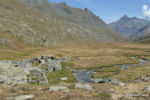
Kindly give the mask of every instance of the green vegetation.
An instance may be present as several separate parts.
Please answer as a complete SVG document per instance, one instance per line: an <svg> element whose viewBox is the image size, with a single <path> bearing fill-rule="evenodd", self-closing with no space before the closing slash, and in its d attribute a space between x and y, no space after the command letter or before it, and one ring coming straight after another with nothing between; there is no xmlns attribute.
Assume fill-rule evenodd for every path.
<svg viewBox="0 0 150 100"><path fill-rule="evenodd" d="M101 92L103 93L99 93L100 98L101 97L105 97L110 98L111 96L111 94L107 92Z"/></svg>
<svg viewBox="0 0 150 100"><path fill-rule="evenodd" d="M49 82L51 84L56 84L60 82L61 81L60 78L62 77L66 77L69 79L63 82L72 83L76 82L76 81L75 77L74 77L72 72L71 72L69 68L70 68L72 64L64 62L63 64L62 62L62 69L63 70L49 73L46 74Z"/></svg>

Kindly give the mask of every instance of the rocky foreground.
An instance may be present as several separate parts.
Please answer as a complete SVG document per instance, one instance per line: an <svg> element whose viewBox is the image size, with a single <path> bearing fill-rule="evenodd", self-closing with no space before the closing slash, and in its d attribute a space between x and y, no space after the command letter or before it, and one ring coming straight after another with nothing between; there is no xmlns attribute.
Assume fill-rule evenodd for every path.
<svg viewBox="0 0 150 100"><path fill-rule="evenodd" d="M110 99L111 95L108 93L112 93L116 87L121 88L123 88L128 87L128 83L123 83L114 78L104 78L106 79L100 78L93 78L92 76L94 72L93 70L83 69L77 70L67 67L71 73L72 75L76 80L77 81L72 83L68 83L65 81L69 80L69 76L67 77L63 77L63 75L61 75L59 84L52 84L49 80L49 76L46 74L49 73L58 72L64 70L63 67L62 63L71 60L70 58L66 57L57 57L50 55L45 55L41 56L29 59L26 59L22 61L12 61L8 60L0 61L0 86L5 87L10 87L10 89L11 89L15 88L18 92L19 90L19 85L28 85L28 87L23 87L25 88L24 92L29 89L29 91L34 90L34 92L39 91L47 91L52 92L48 94L54 94L58 92L64 93L61 98L66 98L65 94L71 95L69 94L72 93L74 94L68 98L74 98L74 95L79 92L85 92L83 93L88 94L92 93L92 98L91 100L97 100L102 97L106 97L101 99L103 100L104 98ZM33 98L35 98L35 94L29 93L21 95L13 96L8 97L6 100L25 100ZM143 94L144 93L150 93L150 88L146 86L143 90ZM95 89L100 86L101 86L105 89L103 90ZM145 80L145 76L144 79L146 82L150 80L149 76ZM35 91L35 86L38 85L42 87L37 87ZM99 94L99 96L95 96L95 92ZM78 96L77 97L81 99L83 97ZM51 79L56 77L50 77L50 81ZM149 94L145 94L147 98ZM79 89L83 90L83 91L79 91L81 90ZM85 96L89 98L91 97ZM94 96L95 99L93 99ZM102 85L97 85L100 84Z"/></svg>
<svg viewBox="0 0 150 100"><path fill-rule="evenodd" d="M71 59L67 57L57 58L51 55L44 55L42 56L30 59L26 59L22 61L1 61L0 64L0 68L2 71L0 75L0 81L1 85L8 86L14 86L18 84L49 84L46 74L47 73L49 73L62 70L62 64L60 63L67 61ZM92 78L93 72L93 71L90 72L86 70L80 70L73 73L71 73L77 78L78 82L83 83L106 83L115 84L123 86L125 84L120 82L115 79L109 78L105 79L99 78ZM59 80L68 80L68 78L67 77L63 77ZM88 80L90 81L85 81Z"/></svg>

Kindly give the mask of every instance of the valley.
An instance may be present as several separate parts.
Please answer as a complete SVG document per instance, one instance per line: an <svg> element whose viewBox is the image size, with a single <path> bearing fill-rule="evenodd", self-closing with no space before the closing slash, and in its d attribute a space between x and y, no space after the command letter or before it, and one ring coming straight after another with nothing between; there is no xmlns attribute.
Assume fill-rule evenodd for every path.
<svg viewBox="0 0 150 100"><path fill-rule="evenodd" d="M52 72L51 74L46 74L50 84L45 85L35 84L27 84L14 86L3 89L5 87L1 87L1 99L7 99L7 97L12 97L18 96L24 94L28 95L30 94L34 95L34 99L39 100L44 99L48 100L52 99L59 100L67 99L76 100L83 100L89 98L93 100L98 100L99 98L104 99L112 100L112 99L116 100L117 99L124 98L124 100L129 99L145 99L148 97L138 96L139 97L128 96L126 95L132 94L130 95L145 93L144 89L149 83L149 64L150 66L149 59L149 44L122 43L116 42L112 43L108 42L91 42L87 43L74 43L72 44L68 43L50 48L35 48L13 49L0 49L1 54L1 58L3 61L6 60L21 61L25 59L28 59L41 56L42 55L53 55L56 57L67 57L72 59L62 64L64 69L61 71ZM109 78L113 80L112 83L83 83L83 88L79 89L75 87L77 82L77 81L73 75L73 73L81 69L85 69L89 70L94 69L99 69L92 76L93 78L98 79L109 79ZM140 63L140 60L135 58L136 57L147 60L149 62L133 67L129 67L121 72L121 67L115 67L112 65L129 64L136 64ZM64 86L68 88L70 92L64 92L64 89L56 92L50 91L46 89L53 86ZM92 89L84 89L84 85L88 85L92 86ZM67 80L65 82L59 79L66 76ZM113 79L116 79L121 83L116 83ZM124 84L123 86L120 84ZM8 91L7 93L4 91ZM13 93L10 91L14 91Z"/></svg>
<svg viewBox="0 0 150 100"><path fill-rule="evenodd" d="M117 20L109 24L109 19L113 20L120 17L121 13L115 15L112 10L123 12L122 10L111 9L112 13L106 13L104 8L110 9L110 6L106 6L104 0L96 0L89 3L87 2L83 7L79 7L84 2L77 3L81 0L74 1L66 0L67 3L63 2L55 2L52 0L0 0L0 100L149 100L150 94L150 44L149 46L150 38L149 21L143 18L133 17L129 17L126 15ZM77 6L70 6L76 2ZM149 10L145 4L145 10ZM118 1L113 8L117 7ZM110 1L105 0L109 5ZM105 16L108 18L106 22Z"/></svg>

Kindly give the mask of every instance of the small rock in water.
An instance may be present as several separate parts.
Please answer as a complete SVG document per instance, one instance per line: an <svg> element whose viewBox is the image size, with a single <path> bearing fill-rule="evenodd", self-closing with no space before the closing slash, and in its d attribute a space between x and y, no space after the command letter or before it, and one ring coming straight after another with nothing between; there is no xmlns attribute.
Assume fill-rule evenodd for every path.
<svg viewBox="0 0 150 100"><path fill-rule="evenodd" d="M58 91L69 92L69 91L68 87L64 86L53 86L48 88L50 89L48 90L56 92Z"/></svg>
<svg viewBox="0 0 150 100"><path fill-rule="evenodd" d="M86 83L76 83L75 86L75 88L85 89L88 90L92 90L93 89L91 85Z"/></svg>

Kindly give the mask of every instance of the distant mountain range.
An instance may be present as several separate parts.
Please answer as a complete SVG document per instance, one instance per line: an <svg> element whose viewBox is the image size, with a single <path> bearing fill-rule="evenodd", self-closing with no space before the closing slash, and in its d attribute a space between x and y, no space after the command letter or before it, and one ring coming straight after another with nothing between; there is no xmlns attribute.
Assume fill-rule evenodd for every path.
<svg viewBox="0 0 150 100"><path fill-rule="evenodd" d="M30 46L50 46L65 42L75 42L96 41L119 41L126 40L126 38L122 35L121 34L116 32L111 28L107 26L104 21L94 14L89 10L86 7L85 9L75 8L69 6L65 3L52 3L47 0L0 0L0 45L18 47L22 47L27 45Z"/></svg>
<svg viewBox="0 0 150 100"><path fill-rule="evenodd" d="M150 23L146 20L135 17L130 18L126 15L120 18L120 19L115 22L109 24L109 26L115 30L115 31L119 32L125 36L136 40L145 41L150 40Z"/></svg>

